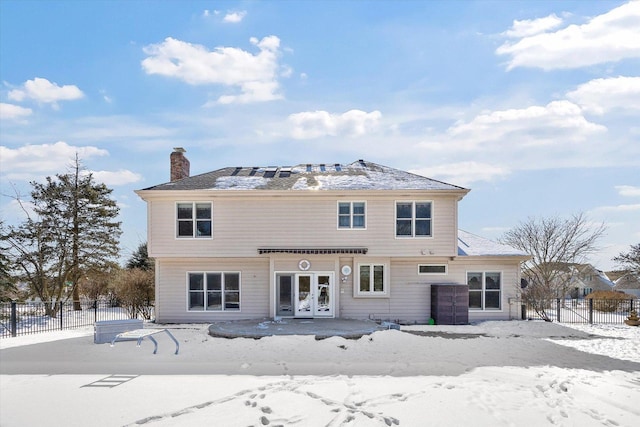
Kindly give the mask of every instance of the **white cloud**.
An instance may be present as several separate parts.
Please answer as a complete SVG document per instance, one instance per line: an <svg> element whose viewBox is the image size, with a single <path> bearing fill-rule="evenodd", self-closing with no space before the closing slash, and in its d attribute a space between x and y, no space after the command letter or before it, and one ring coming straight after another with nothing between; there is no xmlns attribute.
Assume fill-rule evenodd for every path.
<svg viewBox="0 0 640 427"><path fill-rule="evenodd" d="M596 212L600 211L601 212L622 213L626 213L631 212L640 211L640 204L621 204L623 205L609 206L602 206L594 209L593 211Z"/></svg>
<svg viewBox="0 0 640 427"><path fill-rule="evenodd" d="M106 150L91 146L79 147L71 146L64 142L60 141L53 144L32 145L28 145L13 149L4 146L0 146L0 158L2 162L2 173L7 179L14 180L30 180L48 174L52 174L64 172L64 168L75 158L76 152L82 161L95 157L109 155Z"/></svg>
<svg viewBox="0 0 640 427"><path fill-rule="evenodd" d="M69 85L59 86L55 83L43 78L36 77L32 80L29 80L24 83L21 89L13 89L8 94L9 99L20 102L26 99L32 99L40 103L47 103L57 107L57 101L72 100L76 100L85 97L83 93L76 85Z"/></svg>
<svg viewBox="0 0 640 427"><path fill-rule="evenodd" d="M528 20L514 20L513 23L512 28L502 34L502 35L513 38L520 38L535 35L557 27L563 23L562 19L553 14L543 18Z"/></svg>
<svg viewBox="0 0 640 427"><path fill-rule="evenodd" d="M507 70L519 67L538 67L546 70L562 68L575 68L610 62L615 62L627 58L640 58L640 1L632 1L593 18L581 25L571 25L552 33L544 33L526 36L515 42L506 42L496 50L496 54L509 56Z"/></svg>
<svg viewBox="0 0 640 427"><path fill-rule="evenodd" d="M472 149L484 142L508 141L512 144L537 146L555 144L559 141L579 142L585 140L589 135L607 130L603 126L587 121L582 114L580 107L568 101L554 101L544 106L532 106L521 109L513 109L496 111L478 115L469 122L460 121L446 131L457 143L458 147Z"/></svg>
<svg viewBox="0 0 640 427"><path fill-rule="evenodd" d="M106 90L101 90L99 91L102 96L104 101L109 104L110 104L114 101L113 100L107 93Z"/></svg>
<svg viewBox="0 0 640 427"><path fill-rule="evenodd" d="M230 23L237 23L241 22L248 12L244 11L240 11L238 12L230 12L225 15L223 19L223 22Z"/></svg>
<svg viewBox="0 0 640 427"><path fill-rule="evenodd" d="M615 188L621 196L628 197L640 197L640 187L631 186L627 185L622 185L620 186L616 186Z"/></svg>
<svg viewBox="0 0 640 427"><path fill-rule="evenodd" d="M4 103L0 103L0 120L20 120L32 114L32 110L30 108L26 108L12 104Z"/></svg>
<svg viewBox="0 0 640 427"><path fill-rule="evenodd" d="M101 182L110 187L115 186L124 185L141 181L142 177L140 174L127 170L122 169L117 171L92 171L93 177L97 182Z"/></svg>
<svg viewBox="0 0 640 427"><path fill-rule="evenodd" d="M351 110L341 114L332 114L326 111L322 111L304 112L292 114L288 117L288 121L292 125L291 136L296 139L309 139L327 136L342 136L357 137L373 131L378 127L380 120L382 116L380 111L373 111L369 113L359 110Z"/></svg>
<svg viewBox="0 0 640 427"><path fill-rule="evenodd" d="M166 38L163 43L150 45L142 49L149 56L142 61L142 66L147 74L157 74L182 80L191 85L205 85L216 84L239 88L240 94L225 95L219 98L219 103L245 103L274 100L283 98L278 92L279 86L277 79L279 66L278 62L280 41L277 36L267 36L260 40L251 37L250 42L260 50L256 55L238 48L226 47L217 47L211 52L204 46L189 43L171 38Z"/></svg>
<svg viewBox="0 0 640 427"><path fill-rule="evenodd" d="M621 76L613 78L603 78L595 79L581 85L575 90L567 94L567 97L579 105L586 111L596 114L602 114L614 109L640 110L640 77L627 77Z"/></svg>
<svg viewBox="0 0 640 427"><path fill-rule="evenodd" d="M410 172L423 176L436 179L456 185L465 187L474 182L483 181L491 181L509 176L510 171L505 167L472 161L466 161L418 169L410 170Z"/></svg>

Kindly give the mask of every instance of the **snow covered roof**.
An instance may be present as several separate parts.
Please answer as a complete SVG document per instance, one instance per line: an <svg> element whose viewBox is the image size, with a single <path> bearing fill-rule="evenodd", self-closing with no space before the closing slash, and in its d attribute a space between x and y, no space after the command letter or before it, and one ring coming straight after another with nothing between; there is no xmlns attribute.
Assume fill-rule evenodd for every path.
<svg viewBox="0 0 640 427"><path fill-rule="evenodd" d="M468 192L465 188L374 163L359 160L349 164L302 164L291 167L229 167L144 189L147 190L296 190L300 191L307 190L451 190Z"/></svg>
<svg viewBox="0 0 640 427"><path fill-rule="evenodd" d="M521 251L510 246L498 243L473 234L462 230L458 230L458 256L517 256L528 257L529 255Z"/></svg>

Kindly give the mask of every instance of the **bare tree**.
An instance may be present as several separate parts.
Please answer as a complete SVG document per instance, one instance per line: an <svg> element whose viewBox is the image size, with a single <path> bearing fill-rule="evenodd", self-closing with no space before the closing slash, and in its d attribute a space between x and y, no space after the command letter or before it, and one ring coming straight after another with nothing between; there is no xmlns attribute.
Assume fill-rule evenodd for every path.
<svg viewBox="0 0 640 427"><path fill-rule="evenodd" d="M523 290L522 295L526 303L533 307L544 320L551 321L546 310L551 299L564 297L567 293L573 278L574 265L584 262L587 256L597 250L596 243L606 230L605 224L591 224L583 213L578 213L567 219L562 219L557 217L543 218L530 218L526 221L519 224L500 238L500 242L519 249L531 255L531 259L523 263L523 276L527 282L527 286Z"/></svg>
<svg viewBox="0 0 640 427"><path fill-rule="evenodd" d="M155 275L153 270L145 270L138 268L120 270L112 284L113 290L118 301L127 311L131 318L135 318L139 315L148 320L152 318L154 310L155 284Z"/></svg>

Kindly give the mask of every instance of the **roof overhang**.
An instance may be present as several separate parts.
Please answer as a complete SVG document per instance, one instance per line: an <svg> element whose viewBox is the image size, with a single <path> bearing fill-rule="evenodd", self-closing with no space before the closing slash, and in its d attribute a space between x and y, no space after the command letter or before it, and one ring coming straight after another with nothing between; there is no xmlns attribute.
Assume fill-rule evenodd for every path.
<svg viewBox="0 0 640 427"><path fill-rule="evenodd" d="M284 254L297 254L314 255L337 254L365 254L368 252L368 248L360 247L341 247L319 248L314 248L258 248L258 254L275 254L279 253Z"/></svg>

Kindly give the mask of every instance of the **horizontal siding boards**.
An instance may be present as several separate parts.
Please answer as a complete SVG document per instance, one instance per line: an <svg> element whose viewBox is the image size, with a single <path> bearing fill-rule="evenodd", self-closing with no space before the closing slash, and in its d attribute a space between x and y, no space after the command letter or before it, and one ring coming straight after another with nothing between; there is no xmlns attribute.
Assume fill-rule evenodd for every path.
<svg viewBox="0 0 640 427"><path fill-rule="evenodd" d="M461 257L449 264L449 278L458 283L466 283L466 276L467 272L472 271L486 272L491 271L497 271L502 273L502 310L492 310L478 311L470 310L469 315L469 321L488 320L506 320L518 318L519 314L519 308L515 302L520 290L520 265L518 260L510 260L502 258L474 257Z"/></svg>
<svg viewBox="0 0 640 427"><path fill-rule="evenodd" d="M372 298L354 297L354 281L353 277L356 273L354 264L354 272L349 280L341 285L341 317L365 319L369 318L405 322L409 323L414 322L423 323L428 320L430 309L430 289L428 285L420 283L417 273L417 262L397 261L393 260L388 264L391 268L390 277L389 298ZM359 257L356 262L366 260Z"/></svg>
<svg viewBox="0 0 640 427"><path fill-rule="evenodd" d="M401 256L426 254L452 256L455 252L457 234L456 223L456 199L452 197L432 197L399 193L382 196L355 194L349 197L304 197L298 196L233 198L209 196L209 200L194 196L193 201L213 201L213 239L175 239L175 200L156 200L149 202L150 256L159 257L191 256L196 257L220 256L225 257L255 257L259 248L280 247L292 248L335 247L363 247L368 249L368 254L374 256ZM395 238L395 200L433 200L433 238ZM337 204L339 200L367 201L367 230L337 230ZM190 201L187 197L180 201Z"/></svg>
<svg viewBox="0 0 640 427"><path fill-rule="evenodd" d="M269 260L260 258L250 259L239 259L191 258L175 259L157 259L158 266L157 295L158 301L156 319L157 323L177 323L192 322L196 323L220 320L230 320L260 318L269 317ZM239 271L241 275L241 311L201 312L195 312L187 311L187 275L188 271L217 271L228 272Z"/></svg>
<svg viewBox="0 0 640 427"><path fill-rule="evenodd" d="M340 317L365 319L371 318L412 323L426 323L431 316L431 283L455 283L466 284L466 271L502 271L502 311L469 311L469 321L486 320L503 320L517 318L519 308L514 301L519 289L519 265L518 261L506 262L493 259L467 257L452 261L447 258L421 257L423 258L391 259L390 298L354 298L353 275L345 282L341 284L341 298ZM418 264L448 264L448 275L418 275Z"/></svg>
<svg viewBox="0 0 640 427"><path fill-rule="evenodd" d="M301 260L305 260L309 261L310 265L309 269L306 271L332 272L336 272L336 260L335 256L331 256L330 258L317 256L303 255L299 255L292 259L290 254L287 258L274 259L274 272L292 272L305 273L299 267L299 263Z"/></svg>
<svg viewBox="0 0 640 427"><path fill-rule="evenodd" d="M374 259L365 256L357 258L340 257L337 263L334 257L308 257L314 271L335 271L337 293L336 317L366 319L370 318L413 323L426 323L430 317L430 283L466 283L466 271L502 271L502 311L470 311L469 321L510 319L519 317L519 307L515 301L510 304L510 298L515 300L519 287L519 266L517 262L504 262L498 263L494 260L469 257L452 261L447 258L428 257L390 260L390 298L354 298L354 279L358 260ZM185 322L206 322L218 320L261 318L270 316L270 262L268 257L248 259L185 258L158 259L157 318L158 323ZM187 271L240 271L242 275L241 312L189 312L186 308L186 275ZM423 263L448 264L448 275L418 275L418 265ZM274 271L298 271L298 259L274 259L273 266ZM340 270L346 264L354 270L346 277Z"/></svg>

